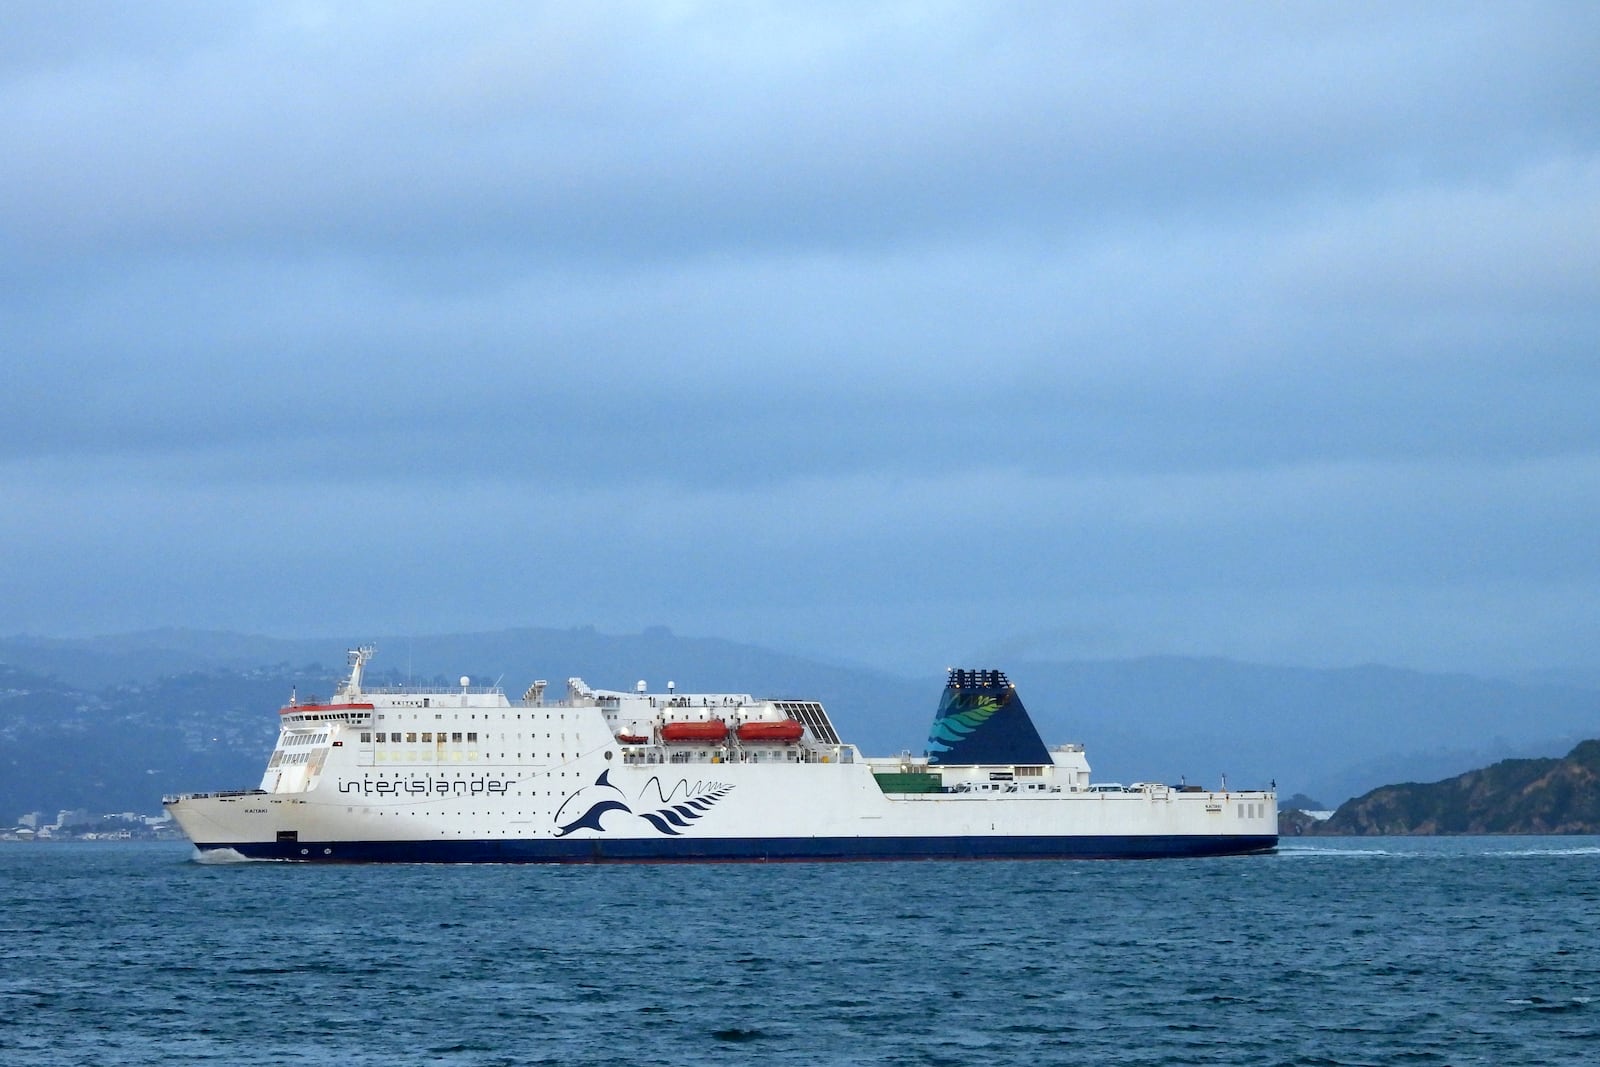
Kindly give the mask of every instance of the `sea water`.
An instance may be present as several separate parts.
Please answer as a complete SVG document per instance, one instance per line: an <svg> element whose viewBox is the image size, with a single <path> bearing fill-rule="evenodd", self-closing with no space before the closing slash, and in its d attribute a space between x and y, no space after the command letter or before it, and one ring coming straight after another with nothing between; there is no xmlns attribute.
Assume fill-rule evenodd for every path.
<svg viewBox="0 0 1600 1067"><path fill-rule="evenodd" d="M307 866L277 863L202 864L179 844L14 844L0 847L0 1062L8 1064L906 1064L1575 1064L1600 1062L1600 840L1583 838L1289 840L1276 855L1204 860L563 867L521 866Z"/></svg>

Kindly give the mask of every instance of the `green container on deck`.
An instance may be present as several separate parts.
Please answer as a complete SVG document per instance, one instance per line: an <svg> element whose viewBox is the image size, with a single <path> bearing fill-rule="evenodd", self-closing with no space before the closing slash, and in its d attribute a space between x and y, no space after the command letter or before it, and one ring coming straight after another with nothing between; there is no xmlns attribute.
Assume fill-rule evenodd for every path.
<svg viewBox="0 0 1600 1067"><path fill-rule="evenodd" d="M891 773L875 773L874 777L883 793L934 793L941 791L941 777L937 774L917 772L904 773L895 772Z"/></svg>

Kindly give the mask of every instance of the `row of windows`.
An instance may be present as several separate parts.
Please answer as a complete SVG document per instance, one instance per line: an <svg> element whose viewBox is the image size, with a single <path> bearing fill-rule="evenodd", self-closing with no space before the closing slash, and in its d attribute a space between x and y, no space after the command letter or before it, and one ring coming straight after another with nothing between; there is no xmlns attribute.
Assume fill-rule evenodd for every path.
<svg viewBox="0 0 1600 1067"><path fill-rule="evenodd" d="M454 778L468 781L492 777L495 781L503 777L514 780L559 777L567 777L566 772L544 771L513 771L499 772L455 771ZM372 777L379 779L392 778L396 780L407 780L418 778L415 771L399 771L387 772L379 770L370 772ZM448 780L452 774L447 771L439 771L438 778ZM579 777L578 772L574 771L572 776ZM433 776L430 772L427 779L432 780Z"/></svg>
<svg viewBox="0 0 1600 1067"><path fill-rule="evenodd" d="M1265 803L1242 803L1238 805L1238 813L1240 818L1259 818L1264 816L1266 807Z"/></svg>
<svg viewBox="0 0 1600 1067"><path fill-rule="evenodd" d="M413 731L401 732L380 731L375 734L371 732L361 732L360 737L361 743L421 743L425 744L439 742L462 743L477 743L479 739L478 732ZM515 736L521 741L523 735L519 733ZM306 742L290 741L285 743L293 744ZM529 739L536 739L538 734L532 734ZM563 733L560 738L565 741L567 736ZM506 734L501 734L501 741L505 740ZM546 740L553 736L546 732ZM325 734L318 740L326 740ZM577 739L581 745L581 736Z"/></svg>
<svg viewBox="0 0 1600 1067"><path fill-rule="evenodd" d="M387 719L399 720L410 719L415 720L421 716L414 714L405 715L391 712L387 714L377 714L376 719L381 722ZM509 713L502 713L498 716L503 720L515 719L520 721L524 716L520 712L513 715ZM563 713L552 716L547 713L542 716L546 720L554 719L564 721L565 715ZM443 713L435 713L432 719L437 720L444 718ZM531 720L541 717L530 712L527 717ZM488 722L493 716L485 712L483 719ZM477 720L477 715L473 713L468 715L470 720ZM575 719L580 716L575 715Z"/></svg>
<svg viewBox="0 0 1600 1067"><path fill-rule="evenodd" d="M381 750L376 753L376 759L381 762L387 760L397 762L432 762L434 758L434 751L426 749L389 753ZM565 761L569 758L565 752L557 753L545 752L542 757L547 760L557 760ZM524 759L524 753L520 752L515 753L501 752L497 755L502 760L515 759L519 761ZM450 762L461 762L463 753L453 751L447 754ZM475 761L480 758L479 753L475 751L464 754L469 761ZM497 754L491 751L482 753L483 760L493 760ZM526 754L526 759L539 759L539 753L531 752ZM691 762L687 759L676 759L672 762ZM579 754L574 752L572 759L579 759ZM700 758L701 763L706 760L703 753ZM641 760L630 760L630 762L644 762ZM444 760L445 755L440 755L439 759ZM652 762L661 762L659 758Z"/></svg>

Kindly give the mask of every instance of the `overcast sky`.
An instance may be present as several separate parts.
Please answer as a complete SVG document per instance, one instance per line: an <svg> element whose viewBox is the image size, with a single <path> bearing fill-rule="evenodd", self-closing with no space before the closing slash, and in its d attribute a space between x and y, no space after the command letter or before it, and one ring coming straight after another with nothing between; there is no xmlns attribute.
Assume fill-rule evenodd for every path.
<svg viewBox="0 0 1600 1067"><path fill-rule="evenodd" d="M1481 672L1595 663L1600 619L1600 4L813 3L0 3L0 632L82 636L173 624L297 636L585 625L626 632L653 625L921 673L954 663L1179 653L1309 665L1379 663Z"/></svg>

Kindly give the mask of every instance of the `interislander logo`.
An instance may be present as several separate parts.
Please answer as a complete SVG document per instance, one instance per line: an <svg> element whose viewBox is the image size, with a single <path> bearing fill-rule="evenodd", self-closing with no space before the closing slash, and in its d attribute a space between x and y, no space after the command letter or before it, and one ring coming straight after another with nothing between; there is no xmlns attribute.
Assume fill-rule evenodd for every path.
<svg viewBox="0 0 1600 1067"><path fill-rule="evenodd" d="M338 779L336 785L341 794L356 793L365 796L457 796L506 795L514 783L509 779L480 778L466 779L450 779L429 774L398 780L373 779L367 774L359 780Z"/></svg>
<svg viewBox="0 0 1600 1067"><path fill-rule="evenodd" d="M678 836L735 788L731 784L715 782L697 782L692 786L682 778L668 791L658 777L652 776L635 800L641 807L652 805L651 810L635 810L621 790L610 783L608 771L602 771L593 785L584 787L569 796L555 814L556 837L564 837L582 828L604 833L602 819L608 812L619 811L645 820L662 835Z"/></svg>

